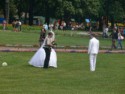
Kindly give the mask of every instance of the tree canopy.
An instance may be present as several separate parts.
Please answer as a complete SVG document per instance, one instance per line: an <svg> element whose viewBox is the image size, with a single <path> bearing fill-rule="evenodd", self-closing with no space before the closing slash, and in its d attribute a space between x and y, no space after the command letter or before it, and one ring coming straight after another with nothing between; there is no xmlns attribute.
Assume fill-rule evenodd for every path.
<svg viewBox="0 0 125 94"><path fill-rule="evenodd" d="M82 22L83 20L83 19L87 18L91 19L96 20L103 16L107 16L108 18L108 20L116 22L115 21L123 20L125 17L125 4L124 0L9 0L9 12L10 19L14 17L16 14L21 20L22 13L26 14L25 15L25 19L29 18L29 25L32 25L33 23L33 16L42 16L46 17L46 18L45 22L48 23L50 22L49 18L54 18L68 20L72 19L72 18L76 20L77 21ZM5 19L6 17L6 0L0 0L1 1L0 6L0 13L4 15ZM29 17L26 16L29 14Z"/></svg>

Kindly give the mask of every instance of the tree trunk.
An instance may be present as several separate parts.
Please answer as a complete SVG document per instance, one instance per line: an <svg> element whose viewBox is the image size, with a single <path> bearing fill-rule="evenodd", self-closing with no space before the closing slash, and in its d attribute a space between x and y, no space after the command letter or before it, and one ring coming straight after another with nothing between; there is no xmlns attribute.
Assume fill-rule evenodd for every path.
<svg viewBox="0 0 125 94"><path fill-rule="evenodd" d="M114 16L112 16L111 19L111 28L114 28L115 21L114 20Z"/></svg>
<svg viewBox="0 0 125 94"><path fill-rule="evenodd" d="M100 17L99 20L99 30L102 31L103 24L102 17Z"/></svg>
<svg viewBox="0 0 125 94"><path fill-rule="evenodd" d="M9 20L9 3L10 1L9 0L5 0L5 18L8 24Z"/></svg>
<svg viewBox="0 0 125 94"><path fill-rule="evenodd" d="M25 12L24 24L27 24L27 12Z"/></svg>
<svg viewBox="0 0 125 94"><path fill-rule="evenodd" d="M5 7L3 10L4 18L6 18L6 12Z"/></svg>
<svg viewBox="0 0 125 94"><path fill-rule="evenodd" d="M49 26L50 21L50 17L47 17L48 15L45 17L45 23Z"/></svg>
<svg viewBox="0 0 125 94"><path fill-rule="evenodd" d="M33 15L34 5L34 0L29 0L29 4L30 2L29 7L29 25L33 25L33 19L34 13Z"/></svg>
<svg viewBox="0 0 125 94"><path fill-rule="evenodd" d="M21 16L21 5L19 3L18 9L18 13L17 13L20 20ZM20 1L20 3L21 3L21 2Z"/></svg>

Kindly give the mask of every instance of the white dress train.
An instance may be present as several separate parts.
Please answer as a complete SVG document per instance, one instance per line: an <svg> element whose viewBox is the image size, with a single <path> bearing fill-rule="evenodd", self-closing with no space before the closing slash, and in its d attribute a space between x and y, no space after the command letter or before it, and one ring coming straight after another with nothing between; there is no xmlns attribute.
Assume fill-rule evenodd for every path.
<svg viewBox="0 0 125 94"><path fill-rule="evenodd" d="M29 64L35 67L44 67L44 61L46 57L46 55L45 51L43 47L41 47L34 55L29 62ZM47 67L52 67L57 68L57 56L55 51L52 47L50 55L49 66Z"/></svg>
<svg viewBox="0 0 125 94"><path fill-rule="evenodd" d="M44 67L44 62L46 57L46 53L43 47L45 46L45 42L48 36L45 38L45 39L43 44L34 55L29 62L29 64L35 67ZM55 50L52 48L51 47L50 58L49 62L48 67L52 67L57 68L57 56ZM52 37L55 38L55 36L54 32L52 32L54 36Z"/></svg>

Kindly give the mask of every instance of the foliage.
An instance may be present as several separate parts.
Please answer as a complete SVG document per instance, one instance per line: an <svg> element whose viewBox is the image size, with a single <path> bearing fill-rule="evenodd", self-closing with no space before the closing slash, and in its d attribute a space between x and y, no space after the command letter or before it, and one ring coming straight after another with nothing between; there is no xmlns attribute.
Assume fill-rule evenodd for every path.
<svg viewBox="0 0 125 94"><path fill-rule="evenodd" d="M124 16L125 12L124 10L121 6L121 3L117 1L114 1L112 5L111 7L110 5L111 12L110 10L109 15L114 15L114 19L117 21L121 19L121 18L125 18L125 14ZM115 6L117 7L114 7Z"/></svg>
<svg viewBox="0 0 125 94"><path fill-rule="evenodd" d="M100 0L101 2L102 7L100 11L101 15L105 16L109 16L109 20L113 19L112 18L116 21L120 20L124 20L122 19L125 18L125 13L123 3L123 1L121 0L117 1L119 0Z"/></svg>
<svg viewBox="0 0 125 94"><path fill-rule="evenodd" d="M98 19L100 17L104 16L108 16L110 21L113 17L113 20L123 20L121 19L125 18L125 6L124 0L9 0L10 2L10 15L13 16L16 12L19 16L19 19L21 16L23 11L25 14L25 19L26 21L26 17L27 13L29 13L29 17L31 17L30 21L31 20L32 20L33 15L39 16L43 16L47 18L46 19L45 22L49 23L50 22L50 18L56 18L70 20L72 18L73 18L78 21L82 20L80 19L90 18L94 20ZM3 2L0 5L1 8L3 12L4 15L5 13L5 2L0 1ZM32 5L33 3L33 7ZM16 10L18 11L15 11Z"/></svg>

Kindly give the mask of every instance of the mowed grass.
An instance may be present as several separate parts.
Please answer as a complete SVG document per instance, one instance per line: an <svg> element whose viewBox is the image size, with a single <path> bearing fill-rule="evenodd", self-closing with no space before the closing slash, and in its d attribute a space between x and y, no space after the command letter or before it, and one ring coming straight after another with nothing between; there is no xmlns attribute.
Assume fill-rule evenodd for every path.
<svg viewBox="0 0 125 94"><path fill-rule="evenodd" d="M0 52L0 94L124 94L125 90L125 63L124 54L99 54L97 60L97 67L95 72L90 72L89 67L89 59L88 54L78 53L57 53L58 59L58 68L56 69L50 68L48 69L36 68L29 65L28 62L34 54L34 52ZM39 36L39 32L41 31L24 30L26 31L18 32L9 32L11 31L0 32L0 44L11 44L18 45L16 44L25 45L33 45L38 44ZM56 39L58 46L72 46L76 45L83 46L88 46L89 38L88 36L78 35L77 35L75 31L71 37L72 32L70 31L55 31L56 35ZM100 42L100 46L106 46L110 47L111 43L111 39L104 39L100 37L99 38ZM7 62L8 66L7 67L3 67L1 66L2 62ZM124 45L125 41L123 41Z"/></svg>
<svg viewBox="0 0 125 94"><path fill-rule="evenodd" d="M8 31L2 32L1 30L0 35L0 45L6 44L21 45L39 45L39 41L40 31L34 31L30 32L32 31L28 32L29 31L25 32L16 32ZM73 36L70 35L71 31L54 31L56 35L56 41L58 46L88 46L89 38L90 40L89 36L79 35L77 34L77 30L73 35ZM100 43L101 48L102 46L106 46L110 47L111 45L111 38L106 39L99 37ZM123 43L123 47L125 43L125 42L124 40Z"/></svg>
<svg viewBox="0 0 125 94"><path fill-rule="evenodd" d="M23 45L31 45L38 44L39 36L39 34L37 33L32 33L18 32L10 32L4 31L6 32L0 32L0 44L7 44L16 45L16 44L20 45L18 44Z"/></svg>
<svg viewBox="0 0 125 94"><path fill-rule="evenodd" d="M28 66L28 62L30 59L34 54L34 52L18 52L20 53L12 52L0 52L0 94L124 94L125 90L125 61L124 54L99 54L97 60L97 67L95 72L90 72L89 69L89 65L88 54L78 53L57 53L58 59L58 68L56 69L50 68L48 69L36 68L29 65ZM3 67L1 66L2 62L7 62L8 66L7 67Z"/></svg>

